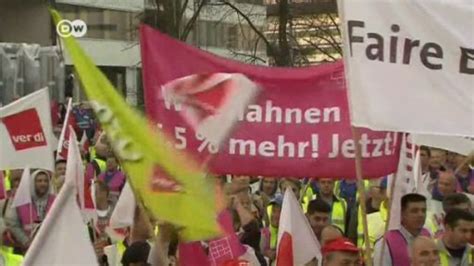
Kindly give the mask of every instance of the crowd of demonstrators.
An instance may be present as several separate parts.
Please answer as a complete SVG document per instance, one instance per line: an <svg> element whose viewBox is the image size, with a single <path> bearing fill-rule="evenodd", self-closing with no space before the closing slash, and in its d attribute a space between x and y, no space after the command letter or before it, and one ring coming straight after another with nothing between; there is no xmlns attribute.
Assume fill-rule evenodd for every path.
<svg viewBox="0 0 474 266"><path fill-rule="evenodd" d="M224 196L224 209L218 216L219 223L225 228L226 240L239 256L217 265L275 265L278 258L278 237L285 190L290 189L299 201L308 223L321 247L322 261L311 260L307 265L335 266L340 265L362 265L365 258L365 242L362 220L363 215L367 217L369 245L371 249L373 265L474 265L474 224L473 209L474 175L472 158L426 147L421 147L421 185L426 193L404 195L401 200L400 224L397 230L386 230L391 202L388 177L383 177L364 182L366 213L362 213L356 180L340 178L308 178L304 179L224 175L217 179ZM118 158L114 156L106 136L91 128L87 112L75 114L83 117L83 125L78 130L86 131L94 146L89 150L81 150L85 168L85 189L89 190L94 203L94 214L88 224L90 236L100 265L198 265L198 253L188 253L179 240L178 229L168 224L151 220L143 206L137 206L133 219L134 225L120 230L109 228L109 222L126 181L126 173L122 171ZM5 199L0 200L0 228L2 243L0 261L9 261L11 265L20 265L21 257L28 249L39 227L64 183L66 172L66 160L61 159L56 162L54 172L35 169L31 173L31 203L13 208L11 204L22 177L22 168L5 172L8 192ZM211 259L213 250L221 239L200 241L197 246L205 260ZM189 261L189 256L197 256Z"/></svg>

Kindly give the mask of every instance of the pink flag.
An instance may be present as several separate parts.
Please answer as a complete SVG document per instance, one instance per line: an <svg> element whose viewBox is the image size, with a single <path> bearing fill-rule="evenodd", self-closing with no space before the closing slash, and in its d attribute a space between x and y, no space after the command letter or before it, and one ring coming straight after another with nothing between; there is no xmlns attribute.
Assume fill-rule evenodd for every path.
<svg viewBox="0 0 474 266"><path fill-rule="evenodd" d="M179 245L180 262L182 266L200 265L205 266L209 265L214 266L219 266L231 260L236 259L243 255L246 251L244 246L240 242L238 236L235 234L232 223L232 217L229 211L225 210L218 215L218 221L225 234L225 236L221 238L209 241L208 252L208 256L204 258L205 254L202 245L198 242L187 243Z"/></svg>
<svg viewBox="0 0 474 266"><path fill-rule="evenodd" d="M341 61L336 63L295 69L266 67L244 64L216 56L171 38L143 24L140 30L140 39L147 115L157 126L176 139L175 148L186 150L199 160L207 163L210 171L216 174L257 175L280 177L292 176L301 178L311 176L333 178L340 176L355 178L354 149L347 99L343 65ZM372 131L361 128L361 140L364 144L363 161L364 176L368 178L376 178L395 172L397 166L400 143L398 133ZM241 95L229 89L224 89L229 83L225 78L226 74L191 76L205 73L240 73L258 85L258 99L244 108L238 116L239 125L228 136L225 130L232 121L232 117L225 107L244 103L246 92ZM210 123L206 130L202 129L206 116ZM223 143L218 143L224 135L226 139ZM220 112L224 119L217 119ZM212 132L213 125L218 129ZM231 98L237 102L228 102ZM210 153L213 159L208 161Z"/></svg>
<svg viewBox="0 0 474 266"><path fill-rule="evenodd" d="M188 243L180 243L179 246L179 253L178 251L180 265L185 266L194 266L192 265L208 266L210 265L208 259L208 258L204 251L203 247L200 242L192 242Z"/></svg>
<svg viewBox="0 0 474 266"><path fill-rule="evenodd" d="M229 211L225 210L218 215L218 221L226 235L222 238L210 241L209 244L209 259L212 265L220 265L225 262L233 259L237 258L245 253L245 248L240 242L237 236L234 231L232 223L232 217Z"/></svg>

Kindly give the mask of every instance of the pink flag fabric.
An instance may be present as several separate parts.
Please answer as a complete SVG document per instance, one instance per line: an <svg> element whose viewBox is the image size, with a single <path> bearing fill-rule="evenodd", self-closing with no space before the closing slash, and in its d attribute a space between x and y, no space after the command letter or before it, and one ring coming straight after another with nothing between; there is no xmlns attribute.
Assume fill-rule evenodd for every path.
<svg viewBox="0 0 474 266"><path fill-rule="evenodd" d="M186 150L204 163L213 154L208 167L214 174L257 175L283 177L355 178L355 147L352 135L343 66L342 62L311 67L294 69L265 67L245 64L216 56L171 38L143 24L140 30L140 40L144 81L145 103L148 116L156 125L175 139L174 148ZM168 97L166 84L193 75L197 74L185 82L201 84L207 84L199 80L212 80L215 73L239 73L248 78L261 89L255 102L249 104L238 115L238 127L218 146L197 131L190 121L198 122L211 115L222 102L214 99L227 99L223 96L224 90L209 89L200 94L200 87L184 86L186 94L183 101L174 101ZM378 178L396 171L399 155L399 134L391 132L376 132L361 128L361 137L364 177L371 178ZM193 106L193 110L201 110L191 115L182 116L188 106ZM223 124L218 130L224 131L227 127Z"/></svg>
<svg viewBox="0 0 474 266"><path fill-rule="evenodd" d="M225 234L222 238L211 240L208 244L208 254L205 253L202 244L199 242L185 243L180 244L179 247L180 264L184 266L200 265L205 266L217 266L222 265L230 260L237 259L245 253L246 251L245 247L241 244L238 237L233 229L232 222L232 217L229 211L225 210L218 215L218 221Z"/></svg>

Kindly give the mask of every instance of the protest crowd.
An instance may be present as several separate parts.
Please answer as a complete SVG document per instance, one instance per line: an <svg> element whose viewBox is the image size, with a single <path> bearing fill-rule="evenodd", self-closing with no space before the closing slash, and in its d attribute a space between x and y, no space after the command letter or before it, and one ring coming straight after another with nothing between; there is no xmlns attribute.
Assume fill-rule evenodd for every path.
<svg viewBox="0 0 474 266"><path fill-rule="evenodd" d="M74 122L74 132L84 138L78 140L85 172L84 178L88 192L92 197L94 217L88 221L89 237L100 265L201 265L200 259L214 256L219 265L277 265L275 261L286 254L277 250L279 238L279 225L291 218L282 214L286 191L294 195L306 221L300 221L304 226L308 225L318 243L322 260L318 261L316 257L305 265L364 265L365 245L359 195L356 180L341 178L334 179L316 178L301 179L226 175L215 177L216 183L223 193L225 209L219 216L222 225L227 225L229 230L226 245L217 240L204 241L191 244L181 243L177 236L177 229L171 225L153 220L141 205L131 201L133 212L129 212L131 223L124 228L110 227L110 220L116 208L126 186L126 175L109 145L106 134L102 132L86 104L76 105L71 113L80 123ZM401 199L400 226L398 230L387 230L386 226L390 207L390 185L388 176L364 181L369 244L374 265L474 265L474 217L473 213L474 181L473 158L435 148L420 146L423 192L405 194ZM59 158L55 164L55 171L36 169L13 169L2 172L3 198L0 202L1 217L0 221L2 265L19 265L64 183L67 163L66 158ZM15 207L12 203L17 195L22 178L31 178L29 203ZM219 259L220 248L230 250L233 259ZM296 238L294 243L299 251L308 248ZM62 118L58 119L63 124L64 116L62 111Z"/></svg>
<svg viewBox="0 0 474 266"><path fill-rule="evenodd" d="M0 266L59 266L63 265L138 266L244 266L474 266L474 134L472 93L474 49L467 47L474 39L464 33L472 30L473 4L466 1L339 1L344 41L344 58L329 64L293 69L253 66L221 58L187 45L143 24L138 28L146 117L128 103L73 36L61 35L58 41L72 63L74 76L88 101L73 103L73 97L61 104L55 104L49 87L39 89L0 108ZM57 28L65 21L52 6L49 11ZM384 35L390 35L390 47L384 52ZM384 19L387 10L394 13ZM398 45L404 50L397 56Z"/></svg>

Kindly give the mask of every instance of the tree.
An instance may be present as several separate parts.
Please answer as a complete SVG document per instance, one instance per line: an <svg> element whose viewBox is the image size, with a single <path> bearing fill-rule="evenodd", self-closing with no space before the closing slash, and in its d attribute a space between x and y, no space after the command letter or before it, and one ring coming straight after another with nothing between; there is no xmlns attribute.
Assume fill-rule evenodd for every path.
<svg viewBox="0 0 474 266"><path fill-rule="evenodd" d="M156 28L169 35L180 40L185 41L192 30L197 20L202 9L206 4L207 0L195 0L190 2L189 0L154 0L155 8L157 9L146 9L143 20L147 24ZM194 9L194 13L188 21L186 18L186 10L190 9Z"/></svg>
<svg viewBox="0 0 474 266"><path fill-rule="evenodd" d="M303 3L289 3L289 0L278 0L274 5L269 5L267 17L268 27L264 29L257 27L254 22L254 18L249 10L245 10L234 1L224 0L213 2L206 0L154 0L156 9L146 12L144 22L182 41L187 41L191 32L196 30L197 21L203 9L210 10L214 7L226 7L237 14L239 19L240 34L248 44L248 49L244 53L230 45L228 48L234 56L241 58L250 63L262 63L267 61L258 55L258 46L264 45L271 65L288 67L309 65L310 64L338 60L342 55L341 40L337 14L336 0L331 1ZM253 33L246 36L243 26L249 26ZM190 18L185 15L193 14Z"/></svg>
<svg viewBox="0 0 474 266"><path fill-rule="evenodd" d="M267 32L263 32L253 25L252 20L234 4L230 1L221 1L220 5L225 5L231 8L255 31L258 36L257 42L261 41L266 44L268 57L272 60L272 64L278 66L301 66L319 62L332 61L339 59L342 55L342 51L340 38L341 34L338 22L336 1L332 1L320 3L316 2L306 3L296 3L290 4L288 0L279 0L277 3L268 7L268 27ZM250 54L249 57L254 57L256 54ZM314 59L316 53L318 59Z"/></svg>

